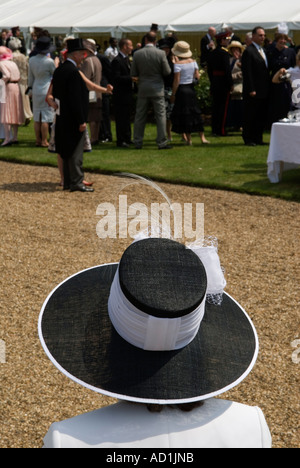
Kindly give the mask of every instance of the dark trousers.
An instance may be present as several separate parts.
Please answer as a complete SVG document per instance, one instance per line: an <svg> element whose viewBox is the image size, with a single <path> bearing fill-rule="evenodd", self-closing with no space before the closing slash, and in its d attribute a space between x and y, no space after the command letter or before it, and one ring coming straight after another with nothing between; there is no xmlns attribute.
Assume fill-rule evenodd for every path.
<svg viewBox="0 0 300 468"><path fill-rule="evenodd" d="M226 123L229 103L230 97L230 93L226 91L213 91L212 118L212 133L219 136L226 136Z"/></svg>
<svg viewBox="0 0 300 468"><path fill-rule="evenodd" d="M242 136L245 144L253 143L257 144L261 144L263 141L263 134L266 127L267 118L268 112L268 99L260 99L248 97L244 97L244 113L243 132Z"/></svg>
<svg viewBox="0 0 300 468"><path fill-rule="evenodd" d="M64 189L74 189L77 187L82 187L83 185L84 174L83 171L83 151L85 139L85 135L83 131L80 141L77 145L75 150L70 158L64 158L63 161L64 183Z"/></svg>
<svg viewBox="0 0 300 468"><path fill-rule="evenodd" d="M106 140L112 141L111 123L110 114L110 96L108 95L103 94L102 97L102 117L99 134L99 140L103 141Z"/></svg>
<svg viewBox="0 0 300 468"><path fill-rule="evenodd" d="M121 145L123 143L129 144L131 141L131 104L127 102L123 102L117 99L114 102L114 107L115 119L116 129L117 145Z"/></svg>

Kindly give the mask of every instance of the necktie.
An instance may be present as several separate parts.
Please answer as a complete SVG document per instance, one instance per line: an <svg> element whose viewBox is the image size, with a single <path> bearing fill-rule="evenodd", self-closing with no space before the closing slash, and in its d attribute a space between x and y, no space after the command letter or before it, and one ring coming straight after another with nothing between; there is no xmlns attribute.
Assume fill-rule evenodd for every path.
<svg viewBox="0 0 300 468"><path fill-rule="evenodd" d="M261 56L264 60L266 64L266 66L268 66L267 59L264 51L262 47L260 47L259 50L259 52Z"/></svg>

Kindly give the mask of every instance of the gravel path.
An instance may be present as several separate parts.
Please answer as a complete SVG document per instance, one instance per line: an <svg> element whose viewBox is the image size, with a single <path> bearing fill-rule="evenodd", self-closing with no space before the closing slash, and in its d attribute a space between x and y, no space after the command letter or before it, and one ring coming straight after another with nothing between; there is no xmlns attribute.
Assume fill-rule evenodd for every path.
<svg viewBox="0 0 300 468"><path fill-rule="evenodd" d="M92 194L63 192L58 185L58 171L52 168L36 167L0 162L0 230L1 234L0 347L0 448L39 448L51 423L109 404L112 400L82 388L65 377L50 363L41 347L37 333L37 325L40 309L49 292L61 281L80 270L105 262L118 261L124 249L129 244L127 240L100 240L96 234L97 217L96 210L99 203L116 200L120 186L120 178L91 174L86 176L95 182L96 191ZM205 215L205 234L217 236L219 240L219 254L226 271L227 291L246 309L256 326L260 341L260 352L256 366L244 382L223 397L262 407L272 434L274 448L300 448L299 419L299 375L300 345L294 341L300 339L299 300L299 226L300 204L285 201L230 192L160 184L173 202L188 203L204 203ZM137 184L122 192L128 195L128 202L162 201L156 192Z"/></svg>

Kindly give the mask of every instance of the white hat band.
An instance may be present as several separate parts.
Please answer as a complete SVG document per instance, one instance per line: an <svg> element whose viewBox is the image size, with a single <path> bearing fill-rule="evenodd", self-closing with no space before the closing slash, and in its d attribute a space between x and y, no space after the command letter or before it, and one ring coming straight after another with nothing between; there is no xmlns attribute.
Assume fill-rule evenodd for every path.
<svg viewBox="0 0 300 468"><path fill-rule="evenodd" d="M182 317L172 319L168 318L159 318L147 314L141 311L128 301L121 288L119 280L119 272L117 269L111 288L108 304L108 310L111 321L114 327L121 337L131 344L144 350L153 351L167 351L180 349L188 345L194 338L198 331L205 312L205 305L206 295L198 308L192 312Z"/></svg>

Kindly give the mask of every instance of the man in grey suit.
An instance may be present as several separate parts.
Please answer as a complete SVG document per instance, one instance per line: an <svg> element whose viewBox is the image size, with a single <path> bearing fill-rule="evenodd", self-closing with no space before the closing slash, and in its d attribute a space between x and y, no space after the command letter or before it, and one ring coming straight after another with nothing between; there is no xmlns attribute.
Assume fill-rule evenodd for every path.
<svg viewBox="0 0 300 468"><path fill-rule="evenodd" d="M145 38L145 47L135 52L133 57L133 61L131 69L131 75L134 81L138 83L138 93L134 126L134 144L137 149L142 148L148 109L150 103L152 103L157 127L157 144L159 149L166 149L170 148L166 136L166 113L164 95L164 77L171 73L171 69L168 63L165 52L156 48L156 34L150 31Z"/></svg>

